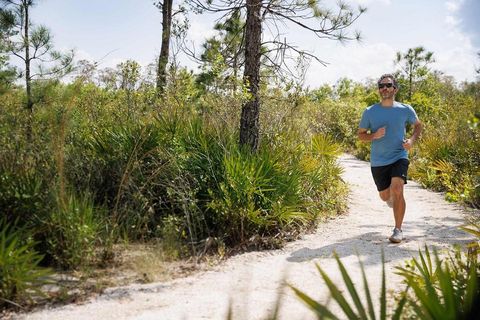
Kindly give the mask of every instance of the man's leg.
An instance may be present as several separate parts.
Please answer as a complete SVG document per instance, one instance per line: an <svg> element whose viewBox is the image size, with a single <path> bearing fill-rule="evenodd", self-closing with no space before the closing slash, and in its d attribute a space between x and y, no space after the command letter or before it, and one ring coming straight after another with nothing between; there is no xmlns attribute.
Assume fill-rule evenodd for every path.
<svg viewBox="0 0 480 320"><path fill-rule="evenodd" d="M380 198L384 201L387 201L391 199L391 194L390 192L391 186L386 189L379 192L379 194Z"/></svg>
<svg viewBox="0 0 480 320"><path fill-rule="evenodd" d="M404 197L404 182L403 178L399 177L392 177L392 181L391 183L390 190L393 201L393 210L395 222L395 227L401 230L406 208L406 203Z"/></svg>
<svg viewBox="0 0 480 320"><path fill-rule="evenodd" d="M386 202L389 207L393 207L393 202L391 190L391 180L392 168L391 164L386 166L374 167L371 168L373 178L377 187L377 190L379 190L379 195L382 200Z"/></svg>
<svg viewBox="0 0 480 320"><path fill-rule="evenodd" d="M388 188L379 192L379 195L382 200L386 202L387 205L391 208L393 208L393 201L391 189L391 186L388 187Z"/></svg>

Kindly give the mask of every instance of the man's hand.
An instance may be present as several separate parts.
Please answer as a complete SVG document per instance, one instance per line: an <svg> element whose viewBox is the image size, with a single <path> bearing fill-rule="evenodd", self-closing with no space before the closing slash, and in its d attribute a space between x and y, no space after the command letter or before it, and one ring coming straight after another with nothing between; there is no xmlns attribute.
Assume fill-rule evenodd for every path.
<svg viewBox="0 0 480 320"><path fill-rule="evenodd" d="M402 145L405 150L407 150L407 151L411 149L413 145L413 143L412 139L404 139Z"/></svg>
<svg viewBox="0 0 480 320"><path fill-rule="evenodd" d="M404 139L403 143L402 145L404 149L408 151L409 150L413 147L414 142L418 139L422 131L423 126L421 122L418 120L413 124L414 126L413 133L411 137L408 139Z"/></svg>
<svg viewBox="0 0 480 320"><path fill-rule="evenodd" d="M380 128L374 133L373 132L372 139L373 140L379 139L385 136L386 128L385 126Z"/></svg>

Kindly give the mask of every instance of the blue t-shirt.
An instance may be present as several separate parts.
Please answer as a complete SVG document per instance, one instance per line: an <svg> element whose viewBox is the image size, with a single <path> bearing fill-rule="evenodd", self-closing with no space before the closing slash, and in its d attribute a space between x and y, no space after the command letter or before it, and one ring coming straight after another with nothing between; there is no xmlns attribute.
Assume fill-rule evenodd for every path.
<svg viewBox="0 0 480 320"><path fill-rule="evenodd" d="M371 141L371 154L370 161L372 167L384 166L393 163L402 158L408 159L408 153L402 146L406 131L406 123L414 124L418 118L413 108L409 105L403 104L395 101L392 107L384 107L379 103L369 106L363 113L359 127L363 129L371 130L372 134L382 127L386 127L385 133L384 137Z"/></svg>

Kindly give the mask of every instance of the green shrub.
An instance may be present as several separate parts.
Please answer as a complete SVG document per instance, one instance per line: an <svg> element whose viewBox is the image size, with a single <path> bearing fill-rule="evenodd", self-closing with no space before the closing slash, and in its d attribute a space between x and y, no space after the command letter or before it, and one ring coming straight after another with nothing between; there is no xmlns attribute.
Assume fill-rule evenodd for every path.
<svg viewBox="0 0 480 320"><path fill-rule="evenodd" d="M34 248L36 243L31 240L30 232L25 228L18 228L17 226L7 223L4 219L0 219L0 306L7 304L20 304L30 301L32 297L42 295L40 288L46 283L46 276L52 272L48 269L39 267L39 264L43 257L42 255L36 252Z"/></svg>
<svg viewBox="0 0 480 320"><path fill-rule="evenodd" d="M335 160L340 148L331 139L321 135L315 135L307 147L301 143L294 147L278 144L275 148L265 146L255 154L233 147L224 155L223 166L224 176L220 178L217 189L209 189L212 199L208 207L215 212L215 226L221 236L228 239L227 243L243 242L255 235L268 236L286 232L297 232L307 226L314 225L319 215L343 210L342 185L339 178L341 171Z"/></svg>
<svg viewBox="0 0 480 320"><path fill-rule="evenodd" d="M166 196L166 188L162 184L162 177L171 175L168 165L168 157L159 146L160 133L159 128L152 124L130 123L94 131L85 144L79 143L67 161L69 165L69 182L82 186L93 194L97 203L107 205L111 212L111 223L118 226L128 237L137 238L147 236L153 223L153 214ZM90 158L83 160L83 164L75 165L74 160L84 151ZM91 173L89 175L81 174L86 171Z"/></svg>
<svg viewBox="0 0 480 320"><path fill-rule="evenodd" d="M350 275L336 253L334 255L339 268L350 299L347 300L346 296L319 265L317 263L317 268L328 288L333 299L339 305L343 315L336 315L332 313L326 305L316 301L306 294L297 288L290 286L298 297L316 314L319 319L378 319L387 319L387 307L386 284L384 258L382 251L382 280L380 296L380 304L378 313L375 312L370 290L362 262L359 259L362 275L363 284L365 292L365 301L361 300L360 295L355 286ZM398 304L396 309L391 319L399 319L406 301L404 296Z"/></svg>
<svg viewBox="0 0 480 320"><path fill-rule="evenodd" d="M25 133L29 123L27 115L18 105L23 96L21 91L7 98L0 114L0 141L4 147L0 152L0 205L5 209L9 220L19 217L36 230L37 250L46 256L43 263L56 263L68 269L79 261L78 253L86 248L87 261L95 258L88 248L118 240L148 240L154 237L173 239L170 230L177 230L183 235L174 241L184 242L194 252L210 237L234 246L240 241L280 234L290 238L328 212L340 212L344 206L345 187L339 178L340 170L333 157L327 155L332 144L319 137L331 131L338 135L351 119L346 117L348 108L340 110L343 120L331 130L326 126L310 125L311 113L318 107L306 99L301 90L284 92L281 88L262 87L264 102L261 150L258 154L249 154L238 149L238 124L244 95L202 93L197 90L191 74L184 70L177 73L162 99L155 100L151 86L127 93L121 90L107 89L79 81L68 85L56 83L48 87L37 86L39 99L34 112L32 141L27 141ZM90 221L92 217L102 216L102 221ZM107 212L97 213L99 207L104 207ZM335 115L329 118L329 125L334 123ZM244 225L236 225L233 221L244 221Z"/></svg>
<svg viewBox="0 0 480 320"><path fill-rule="evenodd" d="M161 239L161 245L164 253L169 257L173 259L179 258L185 255L188 251L188 247L185 246L185 244L188 240L187 236L187 230L184 219L178 216L173 215L169 215L164 218L161 222L161 228L159 231L159 235Z"/></svg>
<svg viewBox="0 0 480 320"><path fill-rule="evenodd" d="M301 198L299 197L300 185L300 178L299 173L292 170L288 173L283 171L279 163L279 157L268 152L263 152L253 155L246 151L234 150L230 153L225 155L224 162L225 175L220 183L216 192L211 192L213 198L209 206L215 213L216 226L219 230L220 235L229 239L228 243L244 242L253 235L258 234L263 235L270 234L284 226L297 220L300 222L304 220L304 215L300 211Z"/></svg>
<svg viewBox="0 0 480 320"><path fill-rule="evenodd" d="M413 290L412 296L408 300L406 313L414 314L415 318L426 319L469 319L480 311L480 266L478 262L478 252L473 255L466 255L458 249L450 251L447 259L439 257L438 252L434 251L434 259L426 246L425 251L419 253L419 258L414 258L404 267L398 268L399 272L404 278L407 286Z"/></svg>
<svg viewBox="0 0 480 320"><path fill-rule="evenodd" d="M0 170L0 206L8 222L16 221L24 226L32 222L32 217L38 215L42 210L45 204L46 196L42 177L32 170L25 172L20 171L12 172Z"/></svg>
<svg viewBox="0 0 480 320"><path fill-rule="evenodd" d="M70 269L77 269L87 265L93 262L95 251L95 246L98 242L97 236L100 234L100 228L104 218L101 209L95 208L91 197L87 195L80 196L73 194L58 195L56 207L51 211L47 221L45 223L48 229L46 239L49 254L53 257L57 265Z"/></svg>
<svg viewBox="0 0 480 320"><path fill-rule="evenodd" d="M408 261L404 267L397 267L398 273L404 278L405 288L402 292L396 292L396 305L391 319L477 319L480 311L480 265L478 261L479 254L480 224L477 218L470 221L463 229L476 237L477 241L462 249L458 247L450 249L442 258L436 250L432 256L427 245L422 253L419 249L419 257ZM350 275L336 253L334 255L344 283L347 290L342 292L339 288L318 264L317 268L329 290L331 298L339 305L343 315L334 315L327 306L313 299L298 288L290 286L297 296L321 319L325 318L332 319L386 319L389 312L387 308L387 285L385 275L385 265L382 251L382 278L379 314L375 314L371 293L362 263L359 258L365 297L363 302Z"/></svg>

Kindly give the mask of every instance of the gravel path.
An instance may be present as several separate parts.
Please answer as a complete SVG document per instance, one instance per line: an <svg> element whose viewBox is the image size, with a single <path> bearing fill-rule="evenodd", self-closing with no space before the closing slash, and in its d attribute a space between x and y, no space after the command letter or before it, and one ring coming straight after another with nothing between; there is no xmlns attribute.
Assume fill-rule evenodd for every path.
<svg viewBox="0 0 480 320"><path fill-rule="evenodd" d="M234 257L209 271L168 282L108 289L106 293L82 305L70 305L55 309L50 309L15 317L19 319L43 319L47 320L84 319L144 319L226 319L228 304L232 306L234 319L265 319L279 296L281 297L280 319L314 319L313 314L297 299L288 287L279 292L284 280L316 298L326 301L328 293L314 264L319 264L339 284L341 277L331 253L336 250L361 290L361 284L357 252L365 266L372 292L376 294L380 291L381 277L381 249L384 248L387 276L387 289L401 288L400 280L393 268L412 256L416 256L425 243L438 248L445 248L455 243L466 243L471 237L456 228L464 222L465 213L457 206L444 201L442 195L423 189L416 183L410 181L406 186L407 211L403 227L406 240L397 245L389 243L388 238L393 227L393 212L379 199L371 177L368 163L358 160L347 154L339 159L345 170L342 178L350 184L351 192L348 213L321 225L316 232L289 244L281 250L245 253ZM335 302L330 305L335 309Z"/></svg>

